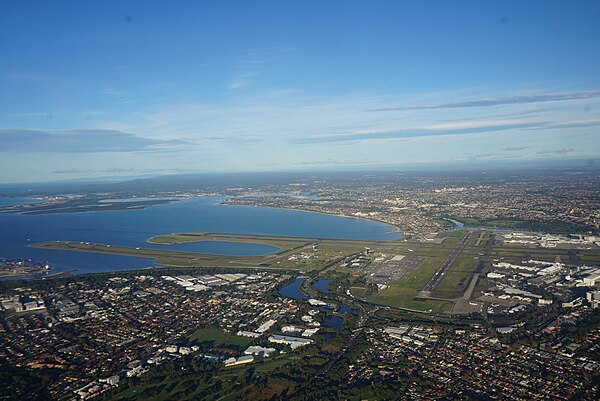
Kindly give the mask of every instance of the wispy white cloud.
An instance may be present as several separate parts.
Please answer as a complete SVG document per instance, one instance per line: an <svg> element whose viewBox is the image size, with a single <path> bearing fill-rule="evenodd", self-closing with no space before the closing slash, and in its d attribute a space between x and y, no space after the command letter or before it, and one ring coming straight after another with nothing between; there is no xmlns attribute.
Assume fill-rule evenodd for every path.
<svg viewBox="0 0 600 401"><path fill-rule="evenodd" d="M247 86L255 82L261 74L261 69L264 65L265 61L260 55L253 54L252 56L247 56L240 60L237 64L236 70L231 79L228 85L228 89L233 90L239 89Z"/></svg>
<svg viewBox="0 0 600 401"><path fill-rule="evenodd" d="M235 64L235 70L227 86L229 90L235 90L249 86L257 82L268 73L272 63L277 59L279 55L293 51L293 47L284 45L278 46L251 49L241 53Z"/></svg>
<svg viewBox="0 0 600 401"><path fill-rule="evenodd" d="M13 129L5 128L0 130L0 152L22 153L37 152L86 153L117 152L152 151L171 147L175 145L179 146L186 143L180 140L156 140L142 137L129 133L112 130L97 130L85 129L58 131L54 131L23 129Z"/></svg>
<svg viewBox="0 0 600 401"><path fill-rule="evenodd" d="M501 149L501 150L506 152L515 151L520 151L524 150L529 149L529 146L514 146L510 147L506 147Z"/></svg>
<svg viewBox="0 0 600 401"><path fill-rule="evenodd" d="M483 107L518 104L524 104L544 102L564 101L586 99L600 98L600 90L594 90L592 91L569 92L543 93L520 95L516 95L505 97L480 98L463 101L450 102L428 105L411 105L386 107L370 109L369 111L379 112L390 111L428 110L479 107Z"/></svg>
<svg viewBox="0 0 600 401"><path fill-rule="evenodd" d="M575 149L571 148L562 148L558 149L546 149L541 151L535 152L539 155L564 155L570 153L575 152Z"/></svg>
<svg viewBox="0 0 600 401"><path fill-rule="evenodd" d="M581 107L574 111L572 102L564 102L554 107L534 108L527 104L506 104L493 108L469 109L464 111L443 109L423 110L401 113L371 113L364 110L375 109L388 102L388 98L367 93L359 93L336 97L325 97L311 96L298 90L290 90L277 93L248 96L231 103L219 106L199 103L184 103L161 108L148 109L135 114L140 119L104 127L132 130L145 133L150 137L180 139L201 144L209 151L246 152L245 147L268 142L270 146L308 145L334 142L341 144L353 142L439 136L444 135L457 137L464 134L483 135L492 133L496 136L517 130L550 130L591 127L600 124L597 120L582 119L586 116ZM446 98L453 96L445 93Z"/></svg>
<svg viewBox="0 0 600 401"><path fill-rule="evenodd" d="M135 99L128 93L124 91L111 87L107 87L102 90L102 93L107 96L114 100L117 104L121 105L125 105L135 103Z"/></svg>
<svg viewBox="0 0 600 401"><path fill-rule="evenodd" d="M58 175L67 174L65 175L72 174L84 174L89 173L95 171L92 169L64 169L62 170L56 170L52 171L52 174L60 174Z"/></svg>
<svg viewBox="0 0 600 401"><path fill-rule="evenodd" d="M531 121L520 119L522 120L490 120L468 121L451 122L428 125L422 127L427 130L442 130L465 129L487 128L491 127L513 125L526 124L530 124Z"/></svg>
<svg viewBox="0 0 600 401"><path fill-rule="evenodd" d="M449 135L482 134L487 133L525 128L538 125L535 123L501 123L496 125L470 126L466 126L463 128L454 127L456 128L442 128L438 127L434 129L426 128L421 128L405 130L383 131L376 132L336 134L335 135L327 134L294 139L292 142L297 143L316 143L339 142L362 141L389 139L395 139Z"/></svg>
<svg viewBox="0 0 600 401"><path fill-rule="evenodd" d="M537 127L528 128L528 130L542 130L561 129L576 128L580 128L593 127L600 126L600 120L583 120L579 121L572 121L556 122L544 124Z"/></svg>
<svg viewBox="0 0 600 401"><path fill-rule="evenodd" d="M185 102L143 107L138 103L133 112L121 113L121 118L109 122L106 116L84 122L96 126L97 135L90 135L79 130L20 130L37 132L4 147L3 157L13 164L21 152L45 152L51 170L72 170L81 165L93 167L96 173L116 175L146 173L148 164L164 169L188 168L209 171L231 171L249 169L277 169L337 166L369 166L408 162L513 158L518 159L575 156L598 153L600 144L590 133L600 122L582 109L588 103L593 110L600 103L598 99L558 102L552 107L541 108L526 104L510 104L478 108L416 110L399 113L374 113L366 111L391 103L389 97L371 93L355 93L336 96L320 96L294 88L264 93L241 93L222 103ZM102 156L110 152L127 152L132 165L120 165L119 155ZM72 153L72 162L58 160L59 152ZM463 94L444 93L443 100L450 98L464 99ZM9 137L0 129L0 143L5 144ZM575 149L560 154L561 149ZM376 153L377 161L368 159ZM423 95L422 99L429 99L432 95ZM81 172L71 176L90 174Z"/></svg>

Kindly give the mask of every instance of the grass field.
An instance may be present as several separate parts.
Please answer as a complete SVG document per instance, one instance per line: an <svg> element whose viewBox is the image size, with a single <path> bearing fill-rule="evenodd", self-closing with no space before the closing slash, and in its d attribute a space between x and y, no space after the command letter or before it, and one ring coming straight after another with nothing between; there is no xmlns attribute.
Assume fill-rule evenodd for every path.
<svg viewBox="0 0 600 401"><path fill-rule="evenodd" d="M402 240L386 241L368 241L230 234L210 233L184 233L159 236L149 239L150 243L173 244L208 241L235 242L264 244L280 248L276 252L262 256L228 256L184 251L141 248L131 248L73 241L57 241L29 245L36 248L102 253L155 259L158 265L189 267L217 266L236 268L273 268L307 270L320 269L345 256L364 251L365 247L371 248L374 253L383 255L406 254L412 251L426 259L416 270L402 277L380 293L369 295L368 289L352 289L355 296L378 304L424 311L446 311L452 306L449 302L430 300L414 300L416 296L465 234L465 230L450 231L443 244L435 244ZM493 233L484 233L485 240L477 247L474 242L481 234L476 233L434 290L445 297L453 296L464 289L478 262L474 257L483 257L485 243L492 237ZM600 250L545 249L496 244L490 252L490 258L505 258L518 261L530 258L553 261L558 255L564 261L600 264ZM491 263L488 258L485 263ZM343 271L348 274L353 271Z"/></svg>
<svg viewBox="0 0 600 401"><path fill-rule="evenodd" d="M457 258L455 262L450 266L449 271L452 272L464 272L468 273L472 272L477 268L478 262L474 257L467 255L463 252L459 258Z"/></svg>
<svg viewBox="0 0 600 401"><path fill-rule="evenodd" d="M442 279L435 288L433 292L451 292L458 291L466 287L466 281L470 274L465 272L447 272Z"/></svg>
<svg viewBox="0 0 600 401"><path fill-rule="evenodd" d="M29 246L37 248L99 253L155 259L157 264L167 266L193 267L212 266L253 267L296 269L320 269L332 261L349 254L364 251L365 247L378 248L393 248L403 244L396 241L368 241L269 236L208 233L184 233L160 236L149 239L149 243L174 244L209 241L252 243L270 245L280 249L276 252L261 256L232 256L174 250L153 249L143 247L135 248L75 241L57 241L38 243ZM302 257L290 257L298 254Z"/></svg>
<svg viewBox="0 0 600 401"><path fill-rule="evenodd" d="M312 246L305 246L283 249L275 253L262 256L233 256L181 251L177 250L162 250L147 248L134 248L92 243L85 243L74 241L59 241L39 243L29 246L37 248L97 253L154 259L158 265L186 267L218 266L245 267L281 268L289 269L320 268L336 258L363 250L365 245L355 242L347 243L343 241L329 240L319 243L318 251L313 251ZM293 255L303 253L302 258L289 258Z"/></svg>
<svg viewBox="0 0 600 401"><path fill-rule="evenodd" d="M351 287L350 290L353 295L358 298L364 298L366 294L367 290L365 287Z"/></svg>
<svg viewBox="0 0 600 401"><path fill-rule="evenodd" d="M159 244L166 244L166 245L198 242L207 241L232 242L243 243L253 243L269 245L281 249L290 249L296 247L305 245L316 242L317 240L309 238L281 237L271 236L257 236L215 233L180 233L157 236L148 239L148 243Z"/></svg>
<svg viewBox="0 0 600 401"><path fill-rule="evenodd" d="M145 248L134 248L115 246L108 246L104 244L88 243L84 243L72 241L56 241L33 244L29 246L37 248L97 253L119 255L154 259L156 263L161 265L184 266L214 266L218 264L240 267L251 267L261 263L263 257L248 256L244 257L219 255L171 250L160 250Z"/></svg>
<svg viewBox="0 0 600 401"><path fill-rule="evenodd" d="M588 231L590 227L582 226L577 224L558 221L518 220L520 219L502 218L494 218L482 219L462 217L456 217L468 227L477 227L496 228L512 230L516 230L537 231L551 233L568 232L575 233Z"/></svg>
<svg viewBox="0 0 600 401"><path fill-rule="evenodd" d="M247 337L239 336L231 333L227 333L222 330L215 327L200 328L187 338L191 341L200 343L205 342L211 342L216 346L225 346L246 347L253 343L253 339Z"/></svg>
<svg viewBox="0 0 600 401"><path fill-rule="evenodd" d="M420 291L446 258L445 256L429 257L413 272L404 276L397 281L393 283L379 294L375 294L368 298L369 302L396 307L400 307L424 311L432 310L434 312L442 312L451 309L451 302L435 301L421 301L413 299Z"/></svg>
<svg viewBox="0 0 600 401"><path fill-rule="evenodd" d="M448 246L452 246L456 245L461 238L465 235L466 231L462 230L456 230L449 232L449 233L447 237L443 242L444 245Z"/></svg>
<svg viewBox="0 0 600 401"><path fill-rule="evenodd" d="M600 264L600 255L582 255L584 256L580 256L580 258L583 262L587 262L595 264Z"/></svg>

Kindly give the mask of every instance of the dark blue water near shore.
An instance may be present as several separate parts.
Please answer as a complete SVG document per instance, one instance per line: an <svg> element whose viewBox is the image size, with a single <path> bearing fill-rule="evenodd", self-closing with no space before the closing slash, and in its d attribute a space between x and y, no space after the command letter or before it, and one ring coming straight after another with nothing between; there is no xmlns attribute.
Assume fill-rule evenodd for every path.
<svg viewBox="0 0 600 401"><path fill-rule="evenodd" d="M275 248L260 244L205 242L170 246L149 244L145 241L152 236L180 232L209 232L313 237L374 240L390 240L401 236L390 226L370 221L315 213L259 207L225 206L220 205L222 198L206 197L153 206L142 210L132 210L31 215L0 213L0 258L29 258L39 261L47 261L58 271L74 270L80 273L123 270L153 266L153 260L139 258L65 251L55 251L27 248L27 244L45 241L66 240L91 242L132 247L147 247L159 249L173 249L232 255L261 255L273 252Z"/></svg>
<svg viewBox="0 0 600 401"><path fill-rule="evenodd" d="M0 207L7 206L11 206L28 204L32 204L41 203L41 201L35 200L29 198L19 197L0 197Z"/></svg>
<svg viewBox="0 0 600 401"><path fill-rule="evenodd" d="M323 279L315 282L312 286L317 290L324 293L329 293L329 288L328 288L331 281L332 280Z"/></svg>
<svg viewBox="0 0 600 401"><path fill-rule="evenodd" d="M298 300L303 300L308 298L300 289L302 285L307 279L302 277L296 279L289 284L281 288L279 292L282 296Z"/></svg>

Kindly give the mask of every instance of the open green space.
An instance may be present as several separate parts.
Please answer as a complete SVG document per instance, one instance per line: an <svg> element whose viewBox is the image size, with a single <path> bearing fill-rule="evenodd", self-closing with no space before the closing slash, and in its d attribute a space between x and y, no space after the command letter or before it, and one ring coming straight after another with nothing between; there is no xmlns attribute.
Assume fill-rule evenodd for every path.
<svg viewBox="0 0 600 401"><path fill-rule="evenodd" d="M478 265L478 260L477 260L470 256L464 256L464 252L450 267L436 287L433 292L451 293L455 294L464 291L467 286L472 273L475 271Z"/></svg>
<svg viewBox="0 0 600 401"><path fill-rule="evenodd" d="M196 342L200 343L205 342L211 342L216 346L227 346L246 347L253 343L253 339L246 337L240 336L230 333L228 333L216 327L209 327L205 328L201 328L197 330L187 338L192 342Z"/></svg>
<svg viewBox="0 0 600 401"><path fill-rule="evenodd" d="M240 388L236 385L241 380L246 379L244 371L239 371L217 375L211 375L201 371L186 373L187 369L178 371L173 370L160 374L155 374L133 382L124 390L116 393L108 399L115 400L150 400L159 401L182 400L224 400L229 398L221 398L223 394L236 394Z"/></svg>
<svg viewBox="0 0 600 401"><path fill-rule="evenodd" d="M378 304L395 307L399 307L424 311L443 312L449 310L451 306L450 302L427 300L428 301L415 300L414 298L421 290L427 282L445 260L446 256L438 256L436 257L428 257L415 271L404 276L379 293L368 297L368 301Z"/></svg>
<svg viewBox="0 0 600 401"><path fill-rule="evenodd" d="M158 265L173 266L213 266L217 265L237 267L255 267L263 261L265 257L247 256L243 257L219 255L171 250L160 250L145 248L135 248L104 245L106 244L86 243L70 241L56 241L33 244L29 246L37 248L97 253L137 257L154 259ZM295 266L286 265L287 268L295 268Z"/></svg>
<svg viewBox="0 0 600 401"><path fill-rule="evenodd" d="M282 249L289 249L300 246L307 245L311 243L315 243L317 240L310 238L266 236L259 235L255 236L251 235L225 234L221 233L196 232L192 233L181 233L156 236L149 239L148 243L171 245L177 244L210 241L226 242L249 243L263 244L268 245Z"/></svg>
<svg viewBox="0 0 600 401"><path fill-rule="evenodd" d="M367 288L363 287L351 287L350 290L352 294L356 297L360 299L365 297L367 292Z"/></svg>
<svg viewBox="0 0 600 401"><path fill-rule="evenodd" d="M517 230L536 231L550 233L568 233L587 232L589 227L559 220L551 221L524 220L509 218L492 218L484 219L461 217L456 217L456 219L461 221L468 227L474 227L493 228Z"/></svg>
<svg viewBox="0 0 600 401"><path fill-rule="evenodd" d="M464 235L465 235L466 231L462 230L456 230L449 232L447 237L443 242L444 245L449 246L453 246L457 244Z"/></svg>
<svg viewBox="0 0 600 401"><path fill-rule="evenodd" d="M466 287L467 278L471 275L467 272L454 272L450 271L445 274L443 278L434 289L435 292L452 292L457 291Z"/></svg>
<svg viewBox="0 0 600 401"><path fill-rule="evenodd" d="M152 243L171 244L211 241L253 243L269 245L280 249L276 252L262 256L229 256L185 251L142 248L132 248L73 241L62 241L48 242L30 245L37 248L102 253L155 259L157 264L162 266L203 267L215 266L237 268L319 270L346 256L362 252L368 247L377 255L404 255L410 252L426 258L418 268L402 277L380 293L374 293L368 289L353 289L352 293L358 298L383 305L426 311L431 310L437 312L449 310L451 306L449 302L433 300L415 300L414 297L418 294L465 234L466 230L456 230L448 233L446 240L441 244L407 241L403 239L391 241L369 241L290 237L211 233L183 233L158 236L148 240ZM471 240L445 274L434 290L442 295L456 294L465 289L468 279L478 266L480 257L486 264L497 257L520 261L531 258L552 261L559 255L563 261L578 261L590 264L600 264L600 250L547 249L497 244L490 251L489 258L484 255L484 243L476 246L473 240L480 236L481 232L474 232ZM373 270L378 268L382 263L373 262L368 268ZM352 269L342 269L344 274L354 274ZM487 238L495 233L484 233Z"/></svg>
<svg viewBox="0 0 600 401"><path fill-rule="evenodd" d="M398 245L400 241L369 241L270 236L208 233L186 233L160 236L151 238L148 242L166 244L173 244L208 241L227 242L238 242L262 244L273 246L280 249L276 252L261 256L231 256L187 251L154 249L141 247L135 248L112 245L73 241L57 241L38 243L29 246L37 248L99 253L148 258L154 259L157 264L165 266L192 266L196 267L211 266L251 267L297 269L318 269L339 258L350 254L364 251L366 247L389 250L390 251Z"/></svg>
<svg viewBox="0 0 600 401"><path fill-rule="evenodd" d="M478 261L474 257L468 256L463 252L460 257L456 259L456 261L448 268L449 272L464 272L468 273L472 272L476 269L478 265Z"/></svg>
<svg viewBox="0 0 600 401"><path fill-rule="evenodd" d="M600 264L600 255L584 255L580 256L580 258L583 262L586 262L596 264Z"/></svg>

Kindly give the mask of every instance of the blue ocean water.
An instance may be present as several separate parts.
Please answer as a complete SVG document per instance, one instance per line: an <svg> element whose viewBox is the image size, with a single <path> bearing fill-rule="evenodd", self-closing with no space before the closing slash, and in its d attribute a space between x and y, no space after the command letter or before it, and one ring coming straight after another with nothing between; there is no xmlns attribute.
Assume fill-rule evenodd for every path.
<svg viewBox="0 0 600 401"><path fill-rule="evenodd" d="M148 244L146 240L152 236L181 232L204 232L299 236L326 238L377 240L389 240L402 236L395 232L393 227L372 221L315 213L270 208L220 205L223 198L213 197L202 197L149 207L141 210L102 211L94 212L27 215L28 214L0 213L0 258L28 258L38 261L47 261L58 271L74 270L79 273L123 270L153 266L153 260L139 258L65 251L57 251L27 248L30 243L59 240L81 241L133 247L149 247L159 249L173 249L232 255L261 255L274 252L275 248L266 245L242 243L204 242L169 246Z"/></svg>
<svg viewBox="0 0 600 401"><path fill-rule="evenodd" d="M7 206L12 206L29 204L33 204L40 203L41 201L23 197L0 197L0 207Z"/></svg>

